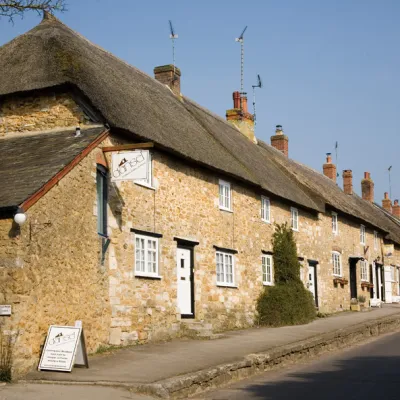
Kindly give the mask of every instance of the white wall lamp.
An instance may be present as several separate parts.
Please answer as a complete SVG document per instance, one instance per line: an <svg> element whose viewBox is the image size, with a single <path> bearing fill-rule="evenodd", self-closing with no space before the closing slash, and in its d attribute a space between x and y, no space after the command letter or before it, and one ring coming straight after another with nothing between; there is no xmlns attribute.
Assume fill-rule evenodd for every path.
<svg viewBox="0 0 400 400"><path fill-rule="evenodd" d="M22 208L18 208L18 209L15 215L14 214L14 219L15 223L16 223L20 226L22 226L26 221L27 217Z"/></svg>

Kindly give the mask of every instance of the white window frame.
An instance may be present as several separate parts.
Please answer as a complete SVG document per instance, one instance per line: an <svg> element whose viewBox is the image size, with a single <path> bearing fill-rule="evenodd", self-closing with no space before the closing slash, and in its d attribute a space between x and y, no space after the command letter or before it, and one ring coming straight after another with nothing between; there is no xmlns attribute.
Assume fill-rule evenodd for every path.
<svg viewBox="0 0 400 400"><path fill-rule="evenodd" d="M235 287L235 254L218 250L216 253L216 280L217 286ZM228 273L227 269L229 260L231 261L232 273ZM229 275L231 275L231 280L230 282Z"/></svg>
<svg viewBox="0 0 400 400"><path fill-rule="evenodd" d="M299 231L299 212L297 208L291 207L291 227L293 231Z"/></svg>
<svg viewBox="0 0 400 400"><path fill-rule="evenodd" d="M273 263L273 256L271 255L263 255L262 258L262 277L263 285L268 286L272 286L274 283L273 272L274 274ZM269 270L268 272L268 268L269 266Z"/></svg>
<svg viewBox="0 0 400 400"><path fill-rule="evenodd" d="M360 225L360 244L365 246L366 244L366 230L364 225Z"/></svg>
<svg viewBox="0 0 400 400"><path fill-rule="evenodd" d="M138 185L146 187L151 189L155 189L153 185L153 176L152 159L152 155L150 151L149 153L149 158L148 173L148 177L145 179L134 180L133 182Z"/></svg>
<svg viewBox="0 0 400 400"><path fill-rule="evenodd" d="M331 214L332 218L332 230L333 234L337 235L339 233L338 226L338 214L336 212L332 212Z"/></svg>
<svg viewBox="0 0 400 400"><path fill-rule="evenodd" d="M378 233L377 231L374 231L374 250L378 250L379 246L378 245L379 238Z"/></svg>
<svg viewBox="0 0 400 400"><path fill-rule="evenodd" d="M332 251L332 256L331 254L333 269L333 275L338 277L342 277L343 272L342 268L342 264L341 255L340 253L336 251Z"/></svg>
<svg viewBox="0 0 400 400"><path fill-rule="evenodd" d="M160 277L159 270L159 238L154 237L141 234L135 234L135 259L134 270L135 276L150 277ZM153 263L155 262L155 271L152 271L149 267L149 256L150 252L155 254L155 259ZM144 249L138 248L138 240L144 240ZM149 242L155 243L155 249L149 249ZM143 259L138 257L138 252L143 250ZM138 268L139 263L143 262L144 272L141 267L142 265Z"/></svg>
<svg viewBox="0 0 400 400"><path fill-rule="evenodd" d="M368 282L369 282L369 264L367 260L360 260L360 269L361 281Z"/></svg>
<svg viewBox="0 0 400 400"><path fill-rule="evenodd" d="M265 223L270 223L270 200L269 198L265 196L261 196L261 217L262 221L267 222Z"/></svg>
<svg viewBox="0 0 400 400"><path fill-rule="evenodd" d="M232 195L231 184L228 182L220 179L219 182L219 209L232 212ZM225 193L224 190L228 190Z"/></svg>

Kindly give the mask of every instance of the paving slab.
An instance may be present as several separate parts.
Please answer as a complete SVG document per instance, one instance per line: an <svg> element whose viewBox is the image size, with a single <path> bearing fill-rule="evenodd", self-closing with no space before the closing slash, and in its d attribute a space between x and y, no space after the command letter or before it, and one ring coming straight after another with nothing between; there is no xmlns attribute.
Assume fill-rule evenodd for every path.
<svg viewBox="0 0 400 400"><path fill-rule="evenodd" d="M68 382L91 382L100 384L103 382L128 383L132 385L147 384L232 362L238 361L250 354L264 352L276 347L294 343L320 335L389 316L400 313L400 305L386 305L382 308L366 312L352 313L348 312L325 318L318 319L309 324L305 325L275 328L256 328L227 332L224 338L208 341L202 341L186 339L169 341L165 343L149 344L118 350L110 354L96 355L89 357L90 369L76 368L70 373L36 371L29 374L26 379L31 381L36 380Z"/></svg>

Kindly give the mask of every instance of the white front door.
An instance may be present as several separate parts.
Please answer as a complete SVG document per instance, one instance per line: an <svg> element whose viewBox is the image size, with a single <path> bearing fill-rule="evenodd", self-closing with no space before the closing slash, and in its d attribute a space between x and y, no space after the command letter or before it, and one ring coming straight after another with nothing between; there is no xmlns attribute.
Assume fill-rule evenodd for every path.
<svg viewBox="0 0 400 400"><path fill-rule="evenodd" d="M309 291L313 294L314 300L316 297L316 292L315 273L315 266L309 265L308 268L308 280L307 284Z"/></svg>
<svg viewBox="0 0 400 400"><path fill-rule="evenodd" d="M178 306L180 309L181 315L193 315L192 304L192 275L191 256L191 252L189 249L177 248L177 280L178 278L177 293Z"/></svg>
<svg viewBox="0 0 400 400"><path fill-rule="evenodd" d="M385 303L392 303L392 267L390 266L385 266L384 269L385 289Z"/></svg>

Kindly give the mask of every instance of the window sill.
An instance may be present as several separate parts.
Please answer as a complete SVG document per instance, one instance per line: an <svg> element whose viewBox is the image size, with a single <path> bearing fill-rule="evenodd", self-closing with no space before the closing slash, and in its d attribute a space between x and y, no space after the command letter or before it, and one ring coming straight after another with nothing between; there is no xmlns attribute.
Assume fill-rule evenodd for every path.
<svg viewBox="0 0 400 400"><path fill-rule="evenodd" d="M361 247L362 246L366 246L366 243L364 243L360 242Z"/></svg>
<svg viewBox="0 0 400 400"><path fill-rule="evenodd" d="M271 221L269 220L261 219L261 221L267 224L271 224Z"/></svg>
<svg viewBox="0 0 400 400"><path fill-rule="evenodd" d="M144 187L155 191L156 189L156 188L148 184L140 182L134 181L134 185L135 183L136 185Z"/></svg>
<svg viewBox="0 0 400 400"><path fill-rule="evenodd" d="M162 276L156 275L151 275L145 274L135 273L135 278L145 279L160 280L162 279Z"/></svg>
<svg viewBox="0 0 400 400"><path fill-rule="evenodd" d="M263 282L263 286L274 286L274 284L272 283Z"/></svg>
<svg viewBox="0 0 400 400"><path fill-rule="evenodd" d="M238 289L238 286L234 285L219 283L218 282L216 286L218 287L227 288L231 288Z"/></svg>
<svg viewBox="0 0 400 400"><path fill-rule="evenodd" d="M340 277L334 277L333 281L335 285L339 284L343 286L347 284L348 284L348 280L344 278Z"/></svg>
<svg viewBox="0 0 400 400"><path fill-rule="evenodd" d="M231 209L226 208L219 206L219 210L231 213L233 213L233 210Z"/></svg>
<svg viewBox="0 0 400 400"><path fill-rule="evenodd" d="M292 228L291 227L292 231L297 232L299 232L299 229Z"/></svg>

